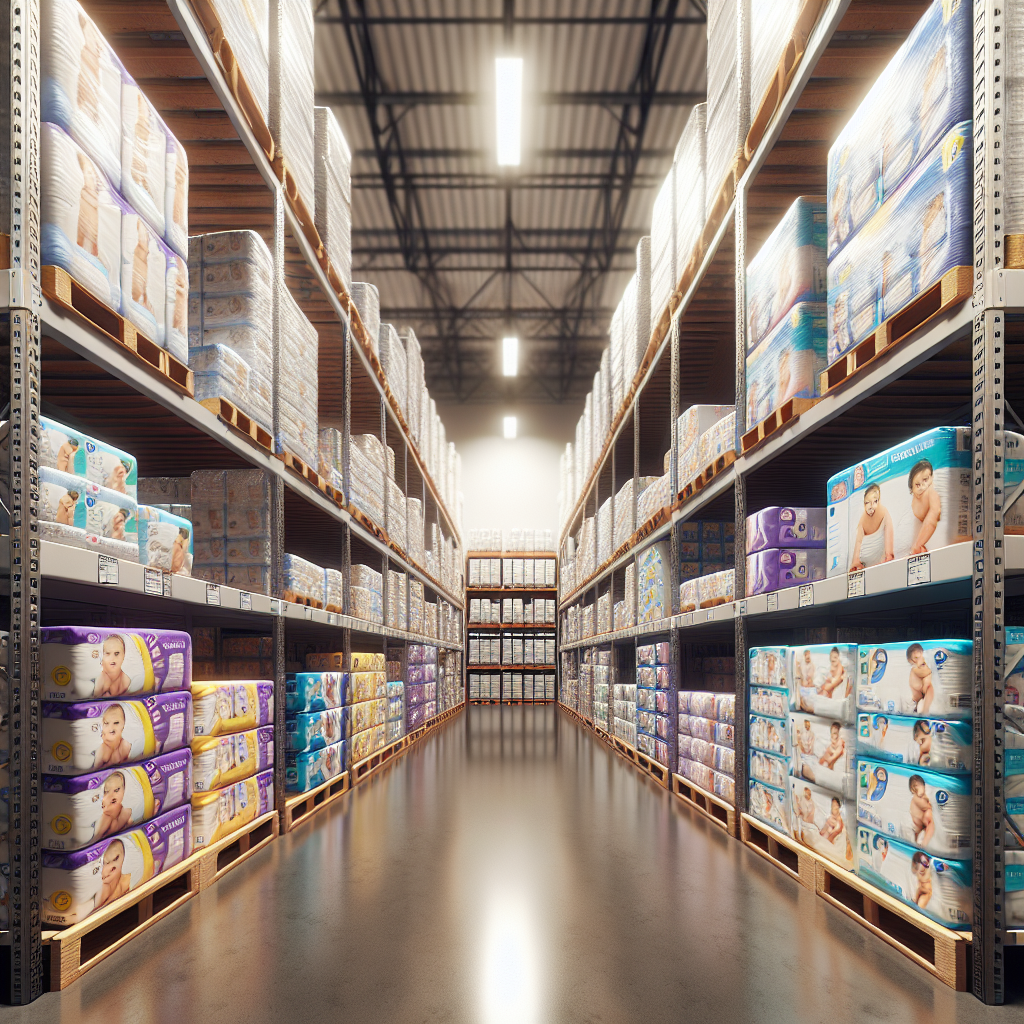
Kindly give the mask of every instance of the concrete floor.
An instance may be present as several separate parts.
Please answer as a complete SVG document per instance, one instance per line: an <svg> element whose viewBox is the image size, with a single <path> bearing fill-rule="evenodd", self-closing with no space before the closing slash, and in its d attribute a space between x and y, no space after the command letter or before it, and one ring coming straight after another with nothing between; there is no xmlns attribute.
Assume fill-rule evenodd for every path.
<svg viewBox="0 0 1024 1024"><path fill-rule="evenodd" d="M345 1021L398 1024L620 1024L695 1021L807 1022L890 1021L937 1024L1019 1020L1020 1008L986 1008L968 994L956 994L647 780L553 707L473 707L380 775L258 855L111 957L62 994L47 994L29 1008L0 1011L4 1023L123 1024Z"/></svg>

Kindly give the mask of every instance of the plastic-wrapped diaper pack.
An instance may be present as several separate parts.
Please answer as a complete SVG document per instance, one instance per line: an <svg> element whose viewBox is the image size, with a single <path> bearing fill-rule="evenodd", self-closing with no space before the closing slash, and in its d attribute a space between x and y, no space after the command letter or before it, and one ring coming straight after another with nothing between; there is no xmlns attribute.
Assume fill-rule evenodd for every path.
<svg viewBox="0 0 1024 1024"><path fill-rule="evenodd" d="M854 801L843 797L840 793L826 790L802 778L791 777L789 781L790 805L790 832L796 840L839 866L852 871L855 866L854 846L856 838L852 830L856 824Z"/></svg>
<svg viewBox="0 0 1024 1024"><path fill-rule="evenodd" d="M134 498L87 481L83 478L44 467L39 471L40 487L39 513L41 521L55 525L56 529L44 532L44 538L83 547L96 546L107 553L133 561L139 561L137 530L137 506Z"/></svg>
<svg viewBox="0 0 1024 1024"><path fill-rule="evenodd" d="M944 640L940 639L861 646L858 651L857 694L857 710L864 712L877 712L916 717L940 717L963 720L971 718L973 703L973 646L970 640Z"/></svg>
<svg viewBox="0 0 1024 1024"><path fill-rule="evenodd" d="M134 210L162 237L164 233L166 196L165 187L166 159L169 133L161 117L129 74L123 73L121 92L121 192Z"/></svg>
<svg viewBox="0 0 1024 1024"><path fill-rule="evenodd" d="M944 860L921 851L910 845L861 826L857 830L857 874L945 927L953 929L968 929L972 924L973 905L972 863L970 859Z"/></svg>
<svg viewBox="0 0 1024 1024"><path fill-rule="evenodd" d="M307 672L332 672L347 671L349 667L348 657L342 650L333 652L308 652L305 657L305 667ZM294 710L302 710L297 708Z"/></svg>
<svg viewBox="0 0 1024 1024"><path fill-rule="evenodd" d="M270 377L264 377L255 370L230 346L217 344L199 348L192 348L189 352L189 366L194 372L195 399L200 402L212 399L224 398L231 402L260 426L269 431L272 424L272 387Z"/></svg>
<svg viewBox="0 0 1024 1024"><path fill-rule="evenodd" d="M138 508L138 531L139 559L142 564L185 576L191 575L193 555L192 523L188 520L157 508L141 504Z"/></svg>
<svg viewBox="0 0 1024 1024"><path fill-rule="evenodd" d="M189 175L187 155L183 145L168 131L165 158L164 239L169 248L183 259L187 259L189 239L188 228L188 201ZM187 294L187 283L184 290Z"/></svg>
<svg viewBox="0 0 1024 1024"><path fill-rule="evenodd" d="M188 691L170 691L135 699L71 703L46 701L42 705L42 746L41 769L43 773L57 775L81 775L108 767L132 763L186 746L192 735L192 699Z"/></svg>
<svg viewBox="0 0 1024 1024"><path fill-rule="evenodd" d="M821 508L772 506L760 510L746 519L746 551L747 555L771 548L824 548L826 544L827 509Z"/></svg>
<svg viewBox="0 0 1024 1024"><path fill-rule="evenodd" d="M829 576L935 549L970 538L971 441L969 427L937 427L901 443L832 476L827 483L828 503L827 549Z"/></svg>
<svg viewBox="0 0 1024 1024"><path fill-rule="evenodd" d="M135 499L137 495L137 461L134 456L75 429L41 415L39 457L41 466L83 478L89 482Z"/></svg>
<svg viewBox="0 0 1024 1024"><path fill-rule="evenodd" d="M290 791L304 792L323 784L343 773L345 766L345 740L313 750L298 753L290 751L286 754L285 765L286 788Z"/></svg>
<svg viewBox="0 0 1024 1024"><path fill-rule="evenodd" d="M363 282L353 282L351 288L351 300L358 313L368 339L374 352L379 354L380 310L379 293L375 285Z"/></svg>
<svg viewBox="0 0 1024 1024"><path fill-rule="evenodd" d="M788 663L785 674L789 680L791 709L824 718L837 719L845 725L854 723L854 698L858 673L858 649L855 644L835 644L803 645L788 649Z"/></svg>
<svg viewBox="0 0 1024 1024"><path fill-rule="evenodd" d="M312 601L321 608L324 603L324 572L323 568L297 556L288 553L284 555L283 573L284 579L284 599L292 601Z"/></svg>
<svg viewBox="0 0 1024 1024"><path fill-rule="evenodd" d="M746 596L751 596L801 585L826 578L826 552L822 549L771 548L746 556Z"/></svg>
<svg viewBox="0 0 1024 1024"><path fill-rule="evenodd" d="M189 801L192 793L192 754L187 748L160 755L137 765L109 768L87 775L68 777L44 775L42 779L43 847L52 850L72 850L79 849L149 820Z"/></svg>
<svg viewBox="0 0 1024 1024"><path fill-rule="evenodd" d="M286 679L286 710L291 713L321 711L340 706L345 702L345 696L349 673L337 671L325 670L290 673Z"/></svg>
<svg viewBox="0 0 1024 1024"><path fill-rule="evenodd" d="M951 128L903 183L888 196L884 204L831 259L828 268L828 359L831 363L954 267L971 265L973 253L973 145L972 122L965 121Z"/></svg>
<svg viewBox="0 0 1024 1024"><path fill-rule="evenodd" d="M314 23L312 6L305 4L295 4L285 0L270 0L270 80L268 125L278 152L283 155L286 167L294 179L299 194L312 213L314 197Z"/></svg>
<svg viewBox="0 0 1024 1024"><path fill-rule="evenodd" d="M43 700L74 701L141 695L154 692L188 689L191 684L191 638L188 633L171 630L124 630L107 627L83 626L44 627L41 631L42 694Z"/></svg>
<svg viewBox="0 0 1024 1024"><path fill-rule="evenodd" d="M971 722L967 720L951 720L920 718L879 713L858 714L858 753L873 759L924 767L936 772L962 774L970 772L973 755L973 735Z"/></svg>
<svg viewBox="0 0 1024 1024"><path fill-rule="evenodd" d="M775 787L757 778L750 778L748 784L748 808L751 815L782 832L789 833L790 810L788 793L786 787Z"/></svg>
<svg viewBox="0 0 1024 1024"><path fill-rule="evenodd" d="M286 720L286 730L287 750L295 752L317 749L337 742L345 736L345 727L346 715L351 713L351 709L341 708L333 708L315 712L297 713Z"/></svg>
<svg viewBox="0 0 1024 1024"><path fill-rule="evenodd" d="M67 926L79 923L97 910L109 905L163 871L180 862L191 852L191 810L186 806L171 810L132 830L100 841L84 849L63 853L44 851L42 855L42 920L50 925Z"/></svg>
<svg viewBox="0 0 1024 1024"><path fill-rule="evenodd" d="M707 103L699 103L691 108L686 124L675 149L673 171L676 177L674 246L676 253L676 280L671 283L675 289L699 241L706 217L705 205L706 125Z"/></svg>
<svg viewBox="0 0 1024 1024"><path fill-rule="evenodd" d="M318 445L318 334L287 289L281 289L280 294L281 343L280 392L280 427L276 442L278 451L287 451L300 458L310 466L316 466Z"/></svg>
<svg viewBox="0 0 1024 1024"><path fill-rule="evenodd" d="M252 777L220 789L194 794L192 798L192 831L193 849L209 846L274 809L273 770L267 770Z"/></svg>
<svg viewBox="0 0 1024 1024"><path fill-rule="evenodd" d="M695 581L697 594L697 606L701 608L713 607L731 602L735 596L734 592L735 572L732 568L700 577Z"/></svg>
<svg viewBox="0 0 1024 1024"><path fill-rule="evenodd" d="M746 305L747 313L746 348L749 353L775 328L797 303L823 303L826 298L826 205L824 197L798 197L756 255L748 264L746 272Z"/></svg>
<svg viewBox="0 0 1024 1024"><path fill-rule="evenodd" d="M342 703L347 705L380 698L387 695L386 673L382 671L359 670L351 672L347 677ZM424 682L422 670L425 666L434 669L434 666L409 665L410 673L413 666L421 671L417 673L421 678L415 679L410 678L410 682Z"/></svg>
<svg viewBox="0 0 1024 1024"><path fill-rule="evenodd" d="M788 784L790 765L788 759L778 755L758 750L751 750L749 754L749 774L751 779L760 781L771 787L784 791Z"/></svg>
<svg viewBox="0 0 1024 1024"><path fill-rule="evenodd" d="M786 720L777 720L756 715L750 715L749 732L749 743L752 748L775 754L788 759L791 755L790 737L789 728Z"/></svg>
<svg viewBox="0 0 1024 1024"><path fill-rule="evenodd" d="M228 735L197 737L192 742L193 768L193 788L196 793L222 788L235 783L273 766L274 756L274 732L272 724L258 728Z"/></svg>
<svg viewBox="0 0 1024 1024"><path fill-rule="evenodd" d="M656 542L639 553L636 558L637 600L637 621L644 622L659 619L671 614L670 574L671 554L667 542Z"/></svg>
<svg viewBox="0 0 1024 1024"><path fill-rule="evenodd" d="M788 717L791 755L790 769L793 776L811 782L824 789L853 800L856 796L855 768L857 745L857 734L853 727L845 726L837 720L831 720L801 713L791 712Z"/></svg>
<svg viewBox="0 0 1024 1024"><path fill-rule="evenodd" d="M972 4L956 0L935 0L878 78L829 151L827 182L828 206L828 249L830 259L864 224L949 130L972 116L973 56L972 33Z"/></svg>
<svg viewBox="0 0 1024 1024"><path fill-rule="evenodd" d="M700 435L698 442L698 465L701 471L717 458L722 455L736 450L736 418L734 410L721 418L711 427Z"/></svg>
<svg viewBox="0 0 1024 1024"><path fill-rule="evenodd" d="M166 262L164 282L164 328L163 347L175 358L186 365L189 360L188 330L189 326L189 278L187 265L182 256L165 245L162 249Z"/></svg>
<svg viewBox="0 0 1024 1024"><path fill-rule="evenodd" d="M789 689L782 688L755 686L751 685L749 689L749 708L751 713L785 720L789 712Z"/></svg>
<svg viewBox="0 0 1024 1024"><path fill-rule="evenodd" d="M162 346L166 337L166 276L170 253L148 219L128 208L121 217L121 312L144 336Z"/></svg>
<svg viewBox="0 0 1024 1024"><path fill-rule="evenodd" d="M756 687L782 688L788 691L790 683L790 664L791 660L790 649L786 647L751 647L748 652L748 684L751 690ZM777 717L785 717L785 710L778 713ZM850 664L852 672L854 664L851 657ZM813 713L812 709L803 708L809 711Z"/></svg>
<svg viewBox="0 0 1024 1024"><path fill-rule="evenodd" d="M233 0L202 0L195 6L209 33L214 23L220 28L236 62L239 76L244 82L258 111L266 123L269 113L269 59L270 39L269 0L246 0L245 4ZM205 6L211 7L212 19L203 17Z"/></svg>
<svg viewBox="0 0 1024 1024"><path fill-rule="evenodd" d="M860 824L940 857L957 859L970 856L973 842L972 783L970 776L943 775L914 766L881 763L858 758L858 819Z"/></svg>
<svg viewBox="0 0 1024 1024"><path fill-rule="evenodd" d="M749 4L728 0L711 0L707 8L708 39L707 46L707 97L706 167L708 206L723 185L735 158L743 147L749 126L750 106L748 98L740 95L739 82L747 76L740 73L740 67L749 68Z"/></svg>
<svg viewBox="0 0 1024 1024"><path fill-rule="evenodd" d="M195 712L194 736L215 736L249 730L273 723L273 697L274 685L272 681L251 681L211 681L193 682L191 690Z"/></svg>

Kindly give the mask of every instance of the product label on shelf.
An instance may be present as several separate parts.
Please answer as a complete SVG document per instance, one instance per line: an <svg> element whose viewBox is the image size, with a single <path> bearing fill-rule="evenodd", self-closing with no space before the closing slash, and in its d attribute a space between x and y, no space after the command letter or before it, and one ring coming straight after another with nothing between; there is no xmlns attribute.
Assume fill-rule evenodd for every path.
<svg viewBox="0 0 1024 1024"><path fill-rule="evenodd" d="M338 617L337 613L327 612L328 625L334 626L338 626Z"/></svg>
<svg viewBox="0 0 1024 1024"><path fill-rule="evenodd" d="M926 552L921 554L909 556L907 566L907 583L908 587L931 583L930 558L930 553Z"/></svg>
<svg viewBox="0 0 1024 1024"><path fill-rule="evenodd" d="M221 592L219 584L207 583L206 588L206 604L209 606L221 606Z"/></svg>
<svg viewBox="0 0 1024 1024"><path fill-rule="evenodd" d="M747 613L747 600L742 600L737 603L737 616L745 616Z"/></svg>
<svg viewBox="0 0 1024 1024"><path fill-rule="evenodd" d="M304 618L307 620L313 620L313 607L306 605L304 608Z"/></svg>
<svg viewBox="0 0 1024 1024"><path fill-rule="evenodd" d="M144 591L147 595L163 597L164 593L163 574L161 570L147 566L144 569Z"/></svg>
<svg viewBox="0 0 1024 1024"><path fill-rule="evenodd" d="M767 594L767 612L778 611L778 592L774 591Z"/></svg>
<svg viewBox="0 0 1024 1024"><path fill-rule="evenodd" d="M283 602L279 599L271 598L271 614L279 617L284 615L284 609Z"/></svg>
<svg viewBox="0 0 1024 1024"><path fill-rule="evenodd" d="M812 583L799 586L799 599L798 603L800 608L811 607L814 603L814 592Z"/></svg>
<svg viewBox="0 0 1024 1024"><path fill-rule="evenodd" d="M245 611L252 611L252 596L250 592L240 591L239 596L239 609Z"/></svg>
<svg viewBox="0 0 1024 1024"><path fill-rule="evenodd" d="M119 582L119 567L117 558L103 554L98 554L98 581L100 584L117 586Z"/></svg>
<svg viewBox="0 0 1024 1024"><path fill-rule="evenodd" d="M850 572L848 575L848 590L847 595L848 599L865 596L865 575L863 570Z"/></svg>

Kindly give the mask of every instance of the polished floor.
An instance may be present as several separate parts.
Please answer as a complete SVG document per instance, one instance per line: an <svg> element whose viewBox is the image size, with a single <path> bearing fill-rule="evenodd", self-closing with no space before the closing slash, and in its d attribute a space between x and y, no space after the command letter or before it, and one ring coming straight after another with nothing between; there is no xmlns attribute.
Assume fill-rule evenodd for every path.
<svg viewBox="0 0 1024 1024"><path fill-rule="evenodd" d="M554 708L472 707L383 773L242 866L107 960L62 994L47 994L27 1009L0 1009L0 1021L58 1024L233 1024L237 1022L439 1024L623 1024L627 1022L905 1022L937 1024L1020 1020L1021 1008L985 1008L970 995L953 993L883 943L656 787Z"/></svg>

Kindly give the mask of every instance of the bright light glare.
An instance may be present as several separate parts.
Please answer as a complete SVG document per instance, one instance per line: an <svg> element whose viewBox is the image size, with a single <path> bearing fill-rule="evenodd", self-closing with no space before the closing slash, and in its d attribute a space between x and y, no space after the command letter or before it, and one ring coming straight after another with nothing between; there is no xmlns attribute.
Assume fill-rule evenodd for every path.
<svg viewBox="0 0 1024 1024"><path fill-rule="evenodd" d="M506 416L503 421L504 427L504 439L515 439L517 435L517 417L513 416Z"/></svg>
<svg viewBox="0 0 1024 1024"><path fill-rule="evenodd" d="M495 62L496 80L496 110L497 162L499 166L519 166L521 157L522 86L523 72L523 59L516 57L498 57Z"/></svg>
<svg viewBox="0 0 1024 1024"><path fill-rule="evenodd" d="M526 907L522 900L506 895L496 900L490 909L483 944L483 987L482 1024L535 1024L539 1021L541 997L537 963L536 936L532 933Z"/></svg>
<svg viewBox="0 0 1024 1024"><path fill-rule="evenodd" d="M518 337L504 337L503 342L503 375L507 377L513 377L517 375L518 369Z"/></svg>

